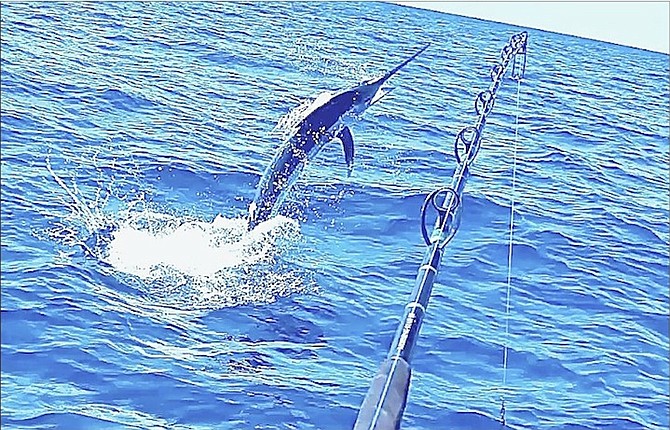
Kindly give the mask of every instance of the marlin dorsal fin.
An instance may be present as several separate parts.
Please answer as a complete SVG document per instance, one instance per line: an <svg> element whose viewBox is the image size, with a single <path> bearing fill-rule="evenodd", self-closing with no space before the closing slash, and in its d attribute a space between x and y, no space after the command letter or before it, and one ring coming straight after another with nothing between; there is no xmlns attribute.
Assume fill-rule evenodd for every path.
<svg viewBox="0 0 670 430"><path fill-rule="evenodd" d="M345 126L345 127L341 129L337 136L341 141L343 146L345 161L347 165L348 171L347 176L350 176L353 168L354 150L353 138L350 128Z"/></svg>

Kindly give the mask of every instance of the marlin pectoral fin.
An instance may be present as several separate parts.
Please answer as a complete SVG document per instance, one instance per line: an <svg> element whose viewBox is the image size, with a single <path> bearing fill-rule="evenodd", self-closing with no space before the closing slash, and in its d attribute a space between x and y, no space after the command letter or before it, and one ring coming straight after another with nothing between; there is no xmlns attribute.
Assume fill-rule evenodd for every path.
<svg viewBox="0 0 670 430"><path fill-rule="evenodd" d="M345 126L338 134L337 136L341 141L343 146L345 158L348 170L348 176L350 176L353 168L354 151L354 147L352 134L349 128Z"/></svg>

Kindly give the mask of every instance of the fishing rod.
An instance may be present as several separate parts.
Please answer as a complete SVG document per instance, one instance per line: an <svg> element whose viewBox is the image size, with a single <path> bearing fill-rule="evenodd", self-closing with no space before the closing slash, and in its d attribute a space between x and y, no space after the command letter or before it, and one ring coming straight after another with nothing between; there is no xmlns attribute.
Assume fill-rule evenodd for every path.
<svg viewBox="0 0 670 430"><path fill-rule="evenodd" d="M419 268L411 298L405 307L404 315L398 327L387 357L381 364L360 409L353 430L386 430L399 428L406 403L410 384L412 351L416 343L445 247L455 235L460 223L462 194L469 171L480 149L482 132L488 116L493 108L497 93L511 64L513 79L520 81L525 73L526 63L527 31L512 36L501 52L499 63L492 67L490 88L479 93L475 100L475 108L478 118L474 126L467 126L460 131L455 140L454 152L458 165L453 175L451 185L434 190L426 197L421 210L421 232L427 247L422 263ZM426 213L431 206L438 214L432 233L428 234L426 223Z"/></svg>

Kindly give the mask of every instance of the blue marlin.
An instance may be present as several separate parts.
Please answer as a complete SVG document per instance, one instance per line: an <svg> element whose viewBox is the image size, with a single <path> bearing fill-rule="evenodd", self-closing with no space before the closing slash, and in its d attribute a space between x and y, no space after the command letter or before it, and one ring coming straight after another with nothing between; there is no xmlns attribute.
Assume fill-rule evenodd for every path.
<svg viewBox="0 0 670 430"><path fill-rule="evenodd" d="M260 223L276 215L288 191L297 179L307 162L315 157L328 142L337 138L342 142L345 160L350 175L353 167L354 151L353 137L349 125L368 108L386 96L393 88L382 88L387 80L428 48L428 44L396 67L380 77L364 81L360 85L332 94L328 92L320 94L303 113L294 128L290 137L280 147L274 158L262 176L256 190L256 195L249 208L248 228L250 230Z"/></svg>

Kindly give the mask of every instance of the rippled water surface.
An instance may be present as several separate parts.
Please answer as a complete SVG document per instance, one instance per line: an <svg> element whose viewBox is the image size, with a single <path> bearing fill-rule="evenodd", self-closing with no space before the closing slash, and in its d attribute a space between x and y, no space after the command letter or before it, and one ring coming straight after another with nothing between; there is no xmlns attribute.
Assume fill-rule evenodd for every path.
<svg viewBox="0 0 670 430"><path fill-rule="evenodd" d="M452 150L455 133L475 120L473 97L489 85L489 71L510 36L524 29L385 4L371 3L211 3L115 2L74 4L30 3L2 4L2 428L128 428L349 429L379 364L385 357L425 249L419 231L420 207L427 193L448 183L456 165ZM414 373L403 429L499 429L500 394L506 389L506 419L511 428L588 429L668 429L669 141L669 56L539 31L530 31L527 74L519 89L518 160L507 383L502 387L508 238L517 94L517 82L506 79L484 134L483 146L466 187L461 228L446 252L413 360ZM247 235L243 219L259 178L280 142L275 126L287 113L324 91L341 88L391 68L429 41L432 46L391 80L396 89L353 126L357 164L349 178L339 144L330 144L306 170L290 196L283 214Z"/></svg>

